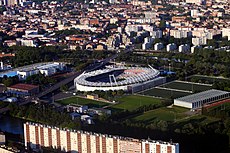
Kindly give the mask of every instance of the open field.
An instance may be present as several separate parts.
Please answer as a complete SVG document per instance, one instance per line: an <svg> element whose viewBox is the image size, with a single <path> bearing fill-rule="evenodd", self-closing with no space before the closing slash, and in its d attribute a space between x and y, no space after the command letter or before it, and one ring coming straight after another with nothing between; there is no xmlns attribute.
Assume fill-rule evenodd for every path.
<svg viewBox="0 0 230 153"><path fill-rule="evenodd" d="M102 107L109 105L109 103L102 102L94 100L84 98L78 97L71 97L69 98L57 101L55 102L65 105L72 104L87 105L89 107L99 107L97 108Z"/></svg>
<svg viewBox="0 0 230 153"><path fill-rule="evenodd" d="M195 84L191 82L192 83L184 82L179 82L176 81L163 85L160 86L162 87L174 89L184 90L189 91L198 92L208 90L212 88L211 86L202 85L198 84Z"/></svg>
<svg viewBox="0 0 230 153"><path fill-rule="evenodd" d="M177 98L189 95L190 94L192 94L192 92L199 92L211 89L213 87L209 85L198 84L190 82L175 81L164 84L158 87L153 88L148 90L143 91L138 94L140 94L157 97L168 98Z"/></svg>
<svg viewBox="0 0 230 153"><path fill-rule="evenodd" d="M0 108L3 108L5 107L10 103L6 102L0 101Z"/></svg>
<svg viewBox="0 0 230 153"><path fill-rule="evenodd" d="M189 82L190 81L201 82L205 83L204 82L211 84L212 84L217 81L217 82L220 81L230 81L230 79L226 78L217 77L211 76L196 75L195 75L188 77Z"/></svg>
<svg viewBox="0 0 230 153"><path fill-rule="evenodd" d="M150 89L139 93L140 94L156 97L169 98L176 98L185 96L191 94L187 92L174 91L170 90L162 89L152 88L154 89Z"/></svg>
<svg viewBox="0 0 230 153"><path fill-rule="evenodd" d="M119 97L116 101L120 102L121 103L112 106L111 108L115 110L126 110L124 109L131 111L136 109L141 106L146 105L154 104L161 105L162 100L157 98L148 97L144 96L132 95L128 95L130 96L124 96L120 98Z"/></svg>
<svg viewBox="0 0 230 153"><path fill-rule="evenodd" d="M220 118L223 117L230 117L230 112L229 114L230 110L230 102L225 102L227 103L220 103L216 105L212 105L211 107L204 107L203 112L203 114L211 116L220 117Z"/></svg>
<svg viewBox="0 0 230 153"><path fill-rule="evenodd" d="M177 123L178 125L187 123L196 123L202 125L206 125L210 123L215 122L221 120L218 118L212 117L204 115L195 115L197 116L193 116L187 119L186 118L184 119L179 120Z"/></svg>
<svg viewBox="0 0 230 153"><path fill-rule="evenodd" d="M179 107L173 106L172 108L162 107L154 110L148 111L138 116L136 116L133 118L130 119L134 121L135 122L139 122L147 124L150 124L154 122L154 121L158 121L162 120L167 121L172 121L183 118L187 117L188 116L184 113L188 111L189 110L181 107Z"/></svg>

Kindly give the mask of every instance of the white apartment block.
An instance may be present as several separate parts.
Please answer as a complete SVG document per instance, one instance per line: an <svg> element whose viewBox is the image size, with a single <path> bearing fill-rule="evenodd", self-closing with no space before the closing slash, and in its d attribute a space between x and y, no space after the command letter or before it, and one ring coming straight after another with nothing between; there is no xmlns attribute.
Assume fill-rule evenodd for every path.
<svg viewBox="0 0 230 153"><path fill-rule="evenodd" d="M164 45L161 43L156 43L154 46L154 50L157 50L155 51L160 50L164 48Z"/></svg>
<svg viewBox="0 0 230 153"><path fill-rule="evenodd" d="M219 35L221 34L221 30L215 29L203 29L205 30L198 29L194 29L192 32L192 36L197 37L206 37L208 39L213 39L214 36Z"/></svg>
<svg viewBox="0 0 230 153"><path fill-rule="evenodd" d="M180 45L178 49L179 52L189 52L190 50L190 46L187 44L182 44L184 45Z"/></svg>
<svg viewBox="0 0 230 153"><path fill-rule="evenodd" d="M4 133L0 132L0 145L1 145L5 144L6 140L5 135Z"/></svg>
<svg viewBox="0 0 230 153"><path fill-rule="evenodd" d="M199 38L192 38L192 44L196 46L205 45L207 44L207 37L201 37Z"/></svg>
<svg viewBox="0 0 230 153"><path fill-rule="evenodd" d="M178 39L182 38L186 38L192 35L191 31L185 30L170 30L170 36L173 36L175 38L180 38Z"/></svg>
<svg viewBox="0 0 230 153"><path fill-rule="evenodd" d="M150 31L150 36L152 36L154 38L162 38L163 34L164 33L160 30L156 30L154 31Z"/></svg>
<svg viewBox="0 0 230 153"><path fill-rule="evenodd" d="M147 38L144 38L144 43L142 44L142 48L143 50L150 49L153 45L154 38L149 37L145 37Z"/></svg>
<svg viewBox="0 0 230 153"><path fill-rule="evenodd" d="M198 17L199 15L199 10L191 10L191 17Z"/></svg>
<svg viewBox="0 0 230 153"><path fill-rule="evenodd" d="M204 4L206 1L207 0L186 0L186 3L190 3L198 5Z"/></svg>
<svg viewBox="0 0 230 153"><path fill-rule="evenodd" d="M136 32L144 30L142 29L144 28L140 25L133 24L129 24L125 27L125 31L128 33L130 33L132 31Z"/></svg>
<svg viewBox="0 0 230 153"><path fill-rule="evenodd" d="M146 50L151 48L153 44L151 43L146 42L148 43L143 43L142 46L142 50Z"/></svg>
<svg viewBox="0 0 230 153"><path fill-rule="evenodd" d="M173 43L172 44L168 44L166 47L166 50L167 52L172 51L177 49L177 45Z"/></svg>
<svg viewBox="0 0 230 153"><path fill-rule="evenodd" d="M145 17L145 18L149 19L156 18L157 17L157 13L153 11L146 11L145 13L144 11Z"/></svg>
<svg viewBox="0 0 230 153"><path fill-rule="evenodd" d="M222 37L229 37L230 35L230 27L228 28L223 28L222 31Z"/></svg>
<svg viewBox="0 0 230 153"><path fill-rule="evenodd" d="M34 39L20 39L21 40L18 39L16 40L20 40L19 41L21 45L21 46L25 46L36 47L37 45L36 40Z"/></svg>
<svg viewBox="0 0 230 153"><path fill-rule="evenodd" d="M147 140L142 140L124 137L107 135L88 132L63 129L32 123L24 123L24 132L25 144L26 148L39 149L42 147L46 147L61 148L62 151L68 152L91 153L179 153L179 143L172 143L159 141Z"/></svg>

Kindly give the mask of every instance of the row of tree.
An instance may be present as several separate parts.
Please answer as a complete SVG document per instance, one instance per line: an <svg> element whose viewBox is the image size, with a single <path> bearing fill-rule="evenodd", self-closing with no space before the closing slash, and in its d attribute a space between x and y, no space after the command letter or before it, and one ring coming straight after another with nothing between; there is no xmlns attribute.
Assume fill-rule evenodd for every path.
<svg viewBox="0 0 230 153"><path fill-rule="evenodd" d="M80 129L81 125L81 124L80 120L76 119L77 120L72 120L69 114L64 112L55 110L52 106L46 105L37 104L26 106L19 106L16 104L11 103L8 107L10 108L9 114L12 116L22 118L27 120L44 124L52 126L55 126L65 128L76 129Z"/></svg>

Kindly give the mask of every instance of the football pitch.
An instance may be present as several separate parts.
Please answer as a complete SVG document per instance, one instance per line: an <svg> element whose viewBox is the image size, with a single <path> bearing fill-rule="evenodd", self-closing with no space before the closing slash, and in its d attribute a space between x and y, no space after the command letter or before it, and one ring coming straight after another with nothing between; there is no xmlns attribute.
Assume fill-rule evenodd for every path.
<svg viewBox="0 0 230 153"><path fill-rule="evenodd" d="M156 97L166 98L170 99L171 98L173 99L189 95L194 93L201 92L207 90L212 89L212 86L210 85L200 84L191 82L179 81L173 81L151 89L140 92L138 93L141 95L146 95Z"/></svg>
<svg viewBox="0 0 230 153"><path fill-rule="evenodd" d="M63 105L74 104L82 105L86 105L91 108L91 107L95 107L99 108L109 105L109 103L107 103L99 101L88 99L75 96L73 97L72 97L61 100L55 101L58 103L59 103Z"/></svg>
<svg viewBox="0 0 230 153"><path fill-rule="evenodd" d="M111 108L116 111L127 110L131 111L137 109L139 107L146 105L161 105L161 104L163 100L156 98L146 96L136 95L127 95L117 99L116 101L120 102L119 103L112 106Z"/></svg>

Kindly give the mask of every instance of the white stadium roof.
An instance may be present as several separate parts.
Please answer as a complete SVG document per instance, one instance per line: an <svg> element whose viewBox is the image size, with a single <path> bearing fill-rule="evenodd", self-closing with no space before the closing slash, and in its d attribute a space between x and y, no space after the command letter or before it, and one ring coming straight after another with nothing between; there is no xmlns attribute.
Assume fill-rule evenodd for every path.
<svg viewBox="0 0 230 153"><path fill-rule="evenodd" d="M133 67L119 67L115 68L110 68L99 70L94 71L86 73L84 73L75 79L75 82L81 85L88 86L101 87L120 86L125 85L134 84L147 81L155 78L158 77L159 73L159 71L155 69L151 68ZM115 82L99 82L101 81L96 82L88 81L87 78L94 76L111 72L116 70L143 70L143 72L141 72L135 75L131 76L127 76L124 80Z"/></svg>
<svg viewBox="0 0 230 153"><path fill-rule="evenodd" d="M190 95L184 97L178 98L175 100L183 101L189 103L193 103L195 102L204 100L214 98L220 96L227 95L227 93L229 97L230 96L230 92L223 91L214 89L210 89L212 90L209 90L198 93Z"/></svg>

